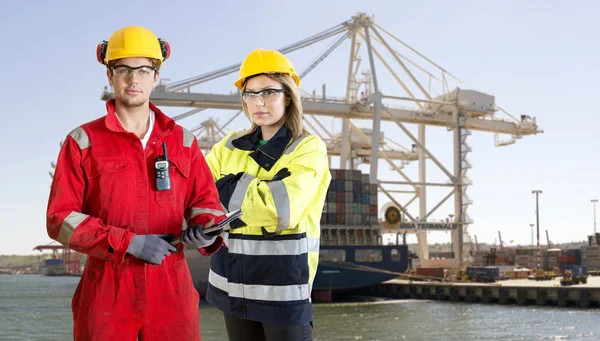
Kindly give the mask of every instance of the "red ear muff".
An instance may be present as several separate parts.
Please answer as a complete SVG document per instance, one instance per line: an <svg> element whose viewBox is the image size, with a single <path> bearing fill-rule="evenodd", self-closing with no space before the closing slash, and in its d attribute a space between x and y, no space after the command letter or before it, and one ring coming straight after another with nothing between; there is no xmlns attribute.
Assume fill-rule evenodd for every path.
<svg viewBox="0 0 600 341"><path fill-rule="evenodd" d="M97 45L96 52L97 61L102 64L104 65L105 63L105 59L107 46L108 42L106 41L104 41Z"/></svg>
<svg viewBox="0 0 600 341"><path fill-rule="evenodd" d="M163 40L159 38L159 40L158 38L160 44L162 57L163 57L163 61L167 60L170 56L171 51L170 46L168 42Z"/></svg>

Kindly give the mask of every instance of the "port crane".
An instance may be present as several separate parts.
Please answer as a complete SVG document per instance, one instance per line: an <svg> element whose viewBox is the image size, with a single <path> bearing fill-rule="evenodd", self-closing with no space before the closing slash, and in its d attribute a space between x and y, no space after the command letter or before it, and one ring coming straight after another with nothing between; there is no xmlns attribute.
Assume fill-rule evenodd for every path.
<svg viewBox="0 0 600 341"><path fill-rule="evenodd" d="M474 90L456 76L377 24L372 17L360 12L348 20L277 50L289 54L318 43L333 40L325 51L318 55L300 74L301 80L306 77L337 49L344 45L348 46L348 67L345 76L345 97L339 98L327 95L325 84L320 95L303 89L302 103L307 128L326 142L330 155L339 157L339 168L354 169L363 164L369 165L370 180L402 214L402 222L393 230L381 229L382 233L416 233L422 267L439 266L458 269L469 260L471 241L468 228L473 222L467 211L472 202L466 193L472 182L467 175L471 166L467 156L472 150L467 141L473 130L494 134L496 146L507 146L526 136L543 133L533 116L510 114L496 103L494 96ZM187 108L188 111L173 118L180 120L202 113L207 109L235 112L223 126L211 118L192 128L197 135L201 149L207 151L223 136L229 124L241 115L240 92L201 92L198 86L214 79L237 73L241 62L179 81L159 84L150 98L157 106ZM427 231L446 228L451 231L454 259L430 260L427 242ZM444 165L428 146L428 127L442 127L452 134L452 165ZM381 124L390 124L410 141L412 147L405 147L384 136ZM432 188L446 188L448 192L432 208L427 205L428 190ZM454 210L448 218L432 219L437 210L452 197L454 202ZM342 122L338 134L326 128L320 120L327 118ZM441 180L430 180L427 161L432 162L443 175ZM380 175L379 169L382 162L386 162L396 175L387 179ZM418 179L411 179L405 170L412 162L417 164ZM100 96L103 101L115 96L111 88L105 87ZM382 87L384 76L396 85L384 91ZM371 124L371 128L361 128L357 123L366 121ZM368 70L359 72L362 61L367 64ZM413 209L409 206L417 201L418 208Z"/></svg>
<svg viewBox="0 0 600 341"><path fill-rule="evenodd" d="M81 264L82 254L73 250L69 249L69 247L52 242L45 245L39 245L33 248L34 251L39 251L43 252L48 250L52 252L52 258L57 259L62 259L65 265L66 269L66 274L82 274L82 269Z"/></svg>

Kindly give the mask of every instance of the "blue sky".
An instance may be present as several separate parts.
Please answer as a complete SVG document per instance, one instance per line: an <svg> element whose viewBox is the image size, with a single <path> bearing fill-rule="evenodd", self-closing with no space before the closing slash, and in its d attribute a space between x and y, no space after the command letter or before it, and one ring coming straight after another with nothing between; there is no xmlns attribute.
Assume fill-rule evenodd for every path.
<svg viewBox="0 0 600 341"><path fill-rule="evenodd" d="M49 163L56 158L61 140L76 126L106 114L99 94L107 83L103 67L95 61L95 45L124 25L143 25L169 41L172 47L172 57L164 65L161 77L178 81L242 61L248 52L258 47L279 48L324 30L348 19L358 12L374 15L377 23L477 89L494 95L498 104L514 115L526 114L535 117L545 134L520 139L514 146L495 148L493 134L474 132L469 141L473 151L468 157L473 167L468 174L475 184L468 190L474 205L468 210L475 223L469 229L480 241L493 242L499 229L505 241L530 243L529 223L535 223L535 198L531 190L540 188L540 227L542 236L547 228L553 241L583 240L593 229L593 210L589 199L600 197L598 181L599 156L596 132L600 121L595 103L599 72L600 49L596 41L600 26L596 18L600 5L592 1L430 1L363 1L244 2L240 1L200 2L105 1L101 2L59 1L37 3L13 2L0 12L0 29L4 36L0 63L3 67L1 89L4 167L0 168L3 186L0 198L0 254L29 254L34 246L50 242L45 230L45 213L50 186ZM302 81L302 88L309 93L327 83L327 95L344 97L349 41L345 43ZM451 168L451 134L440 128L428 128L428 147ZM299 70L304 70L328 45L331 41L288 55ZM198 90L222 93L233 91L234 75L202 85ZM182 124L190 128L210 116L225 122L232 112L212 111L186 119ZM381 87L385 93L403 95L378 63ZM432 191L428 199L430 208L445 194ZM443 180L430 162L430 181ZM431 240L447 241L446 233L432 233ZM393 177L382 162L381 179ZM163 108L170 115L181 113L185 109ZM452 211L446 206L440 209L439 219ZM395 135L395 128L385 126L386 136ZM243 118L232 126L238 128L247 125ZM414 165L407 173L417 176ZM398 139L405 145L409 145L406 139ZM361 68L366 68L366 55Z"/></svg>

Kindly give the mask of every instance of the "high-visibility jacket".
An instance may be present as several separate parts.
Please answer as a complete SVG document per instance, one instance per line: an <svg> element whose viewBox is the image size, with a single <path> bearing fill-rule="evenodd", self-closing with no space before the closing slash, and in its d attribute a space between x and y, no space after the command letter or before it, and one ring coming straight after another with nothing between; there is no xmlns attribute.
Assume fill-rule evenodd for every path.
<svg viewBox="0 0 600 341"><path fill-rule="evenodd" d="M137 136L123 128L114 112L114 99L107 103L107 115L74 129L66 138L60 151L52 184L47 211L47 230L50 237L71 249L88 255L86 266L73 298L74 330L76 340L135 340L139 331L144 339L179 340L199 340L198 294L194 287L181 245L159 265L148 264L126 253L128 247L135 234L180 234L185 225L204 224L213 218L222 219L223 212L213 178L193 134L179 126L151 103L150 108L155 112L155 122L145 149ZM154 161L162 152L162 142L166 142L170 169L171 190L156 191ZM223 240L220 236L212 246L198 250L205 255L213 254L222 245Z"/></svg>
<svg viewBox="0 0 600 341"><path fill-rule="evenodd" d="M327 150L323 141L317 136L305 134L294 140L285 125L265 145L257 146L260 130L244 135L233 132L216 144L206 158L221 195L221 200L229 211L242 208L241 227L233 228L225 236L225 246L212 256L208 282L207 299L213 306L236 317L268 323L285 325L304 324L312 321L311 291L317 268L320 232L320 220L327 191L331 178L328 166ZM285 167L291 174L281 180L272 181L273 177ZM234 179L223 185L217 182L231 174L236 175Z"/></svg>

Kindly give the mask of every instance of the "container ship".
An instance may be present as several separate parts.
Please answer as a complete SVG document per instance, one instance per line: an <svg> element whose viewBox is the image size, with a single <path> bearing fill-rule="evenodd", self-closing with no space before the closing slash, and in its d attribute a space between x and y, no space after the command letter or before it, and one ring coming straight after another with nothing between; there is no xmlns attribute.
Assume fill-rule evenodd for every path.
<svg viewBox="0 0 600 341"><path fill-rule="evenodd" d="M50 258L52 259L47 259L43 260L39 267L40 274L44 276L62 276L66 274L66 265L62 259Z"/></svg>
<svg viewBox="0 0 600 341"><path fill-rule="evenodd" d="M313 287L313 302L329 302L336 292L375 285L397 277L408 270L408 247L404 245L383 245L381 229L378 216L377 186L370 183L369 174L363 174L358 170L330 169L332 178L323 209L321 220L321 234L319 264ZM205 295L211 258L202 256L195 250L184 250L195 286L201 297Z"/></svg>

